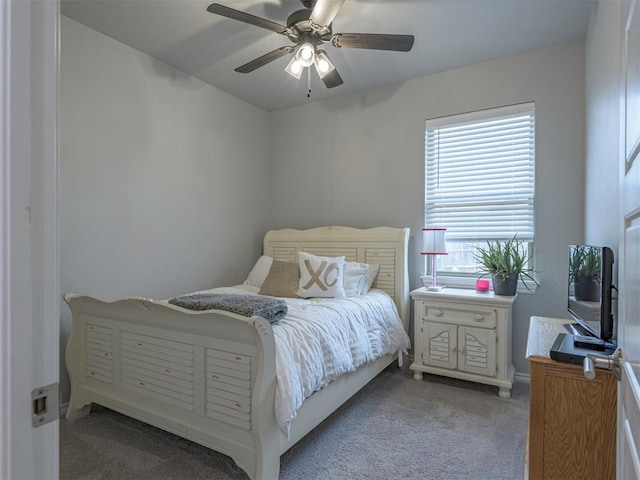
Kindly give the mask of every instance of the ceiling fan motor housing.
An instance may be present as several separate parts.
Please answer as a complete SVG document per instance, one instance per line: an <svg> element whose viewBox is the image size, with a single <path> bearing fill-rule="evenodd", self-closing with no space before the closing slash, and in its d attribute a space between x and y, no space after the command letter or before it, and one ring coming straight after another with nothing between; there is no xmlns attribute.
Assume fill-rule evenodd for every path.
<svg viewBox="0 0 640 480"><path fill-rule="evenodd" d="M309 38L313 38L313 43L315 44L321 41L328 42L332 34L332 27L330 25L319 30L312 27L310 20L312 10L308 9L302 9L294 12L287 18L287 25L289 32L287 35L290 40L296 43L303 37Z"/></svg>

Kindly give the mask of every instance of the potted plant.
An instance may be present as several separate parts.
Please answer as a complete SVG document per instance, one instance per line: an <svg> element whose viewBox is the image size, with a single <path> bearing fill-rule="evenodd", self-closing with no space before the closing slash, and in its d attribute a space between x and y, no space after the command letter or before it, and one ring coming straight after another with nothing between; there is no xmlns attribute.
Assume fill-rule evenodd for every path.
<svg viewBox="0 0 640 480"><path fill-rule="evenodd" d="M518 240L516 234L514 237L505 241L487 241L487 247L476 247L476 253L473 258L480 264L483 275L491 275L493 281L494 293L497 295L515 295L517 288L518 279L522 280L526 287L531 291L525 281L525 277L537 285L539 284L532 275L533 271L529 266L531 255L528 254L526 247L522 241Z"/></svg>
<svg viewBox="0 0 640 480"><path fill-rule="evenodd" d="M569 282L574 284L574 293L576 300L583 301L599 301L600 293L601 257L600 249L596 247L584 246L572 246L571 249L569 265Z"/></svg>

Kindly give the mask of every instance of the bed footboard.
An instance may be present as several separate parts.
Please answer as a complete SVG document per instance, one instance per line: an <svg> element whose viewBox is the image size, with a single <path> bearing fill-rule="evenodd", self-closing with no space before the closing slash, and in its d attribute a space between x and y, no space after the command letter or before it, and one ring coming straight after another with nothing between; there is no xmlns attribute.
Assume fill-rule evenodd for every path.
<svg viewBox="0 0 640 480"><path fill-rule="evenodd" d="M73 314L73 327L66 351L66 363L71 381L71 396L66 418L72 420L88 414L92 403L97 403L193 441L230 456L252 479L279 478L279 430L274 418L275 378L275 344L271 325L260 317L249 318L219 311L194 312L162 302L136 298L107 302L94 297L69 294L64 297Z"/></svg>

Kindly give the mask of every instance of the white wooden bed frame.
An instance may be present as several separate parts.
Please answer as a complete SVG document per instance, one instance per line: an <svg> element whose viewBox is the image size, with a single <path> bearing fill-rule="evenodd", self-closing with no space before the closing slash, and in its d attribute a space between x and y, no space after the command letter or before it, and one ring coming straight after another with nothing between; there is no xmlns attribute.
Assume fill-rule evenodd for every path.
<svg viewBox="0 0 640 480"><path fill-rule="evenodd" d="M249 318L221 311L189 311L164 302L140 298L128 298L110 302L84 295L66 294L65 299L73 313L73 327L66 351L66 363L71 381L71 395L66 418L73 420L89 414L92 402L102 405L228 455L253 479L278 479L281 455L395 360L395 355L388 355L345 375L305 400L291 426L289 441L280 432L274 417L275 384L275 344L271 325L260 317ZM345 255L346 260L381 264L380 271L373 286L389 293L395 301L407 331L409 308L407 261L409 229L382 227L362 230L348 227L329 226L305 230L287 229L267 232L264 239L264 253L280 260L296 261L298 250L328 256ZM223 390L218 389L219 380L226 382Z"/></svg>

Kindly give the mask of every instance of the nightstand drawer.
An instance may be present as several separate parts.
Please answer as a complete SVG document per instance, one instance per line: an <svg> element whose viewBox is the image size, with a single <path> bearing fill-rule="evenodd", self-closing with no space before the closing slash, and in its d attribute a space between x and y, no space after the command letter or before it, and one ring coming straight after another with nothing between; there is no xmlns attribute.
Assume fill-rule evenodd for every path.
<svg viewBox="0 0 640 480"><path fill-rule="evenodd" d="M495 309L487 308L483 308L478 306L452 305L445 305L429 302L418 302L419 314L423 321L435 321L443 323L453 323L457 325L467 325L482 328L495 328L497 321L497 314Z"/></svg>

